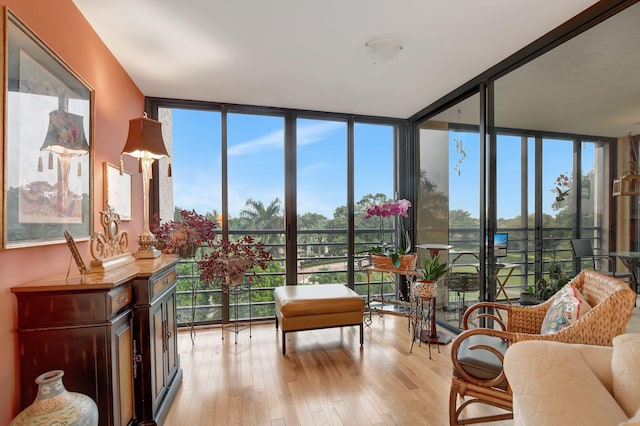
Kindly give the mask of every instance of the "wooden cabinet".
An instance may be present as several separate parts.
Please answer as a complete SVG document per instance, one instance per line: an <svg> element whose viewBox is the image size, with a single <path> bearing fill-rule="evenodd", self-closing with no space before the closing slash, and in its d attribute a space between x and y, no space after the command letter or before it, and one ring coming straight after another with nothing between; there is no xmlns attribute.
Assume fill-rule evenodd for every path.
<svg viewBox="0 0 640 426"><path fill-rule="evenodd" d="M146 401L139 415L140 424L155 424L165 417L182 380L182 372L179 367L176 333L177 329L176 318L176 305L175 300L176 274L175 269L170 269L147 280L134 280L133 285L135 302L134 306L135 318L136 340L144 344L139 350L142 368L136 380L136 400Z"/></svg>
<svg viewBox="0 0 640 426"><path fill-rule="evenodd" d="M18 327L21 407L24 408L32 403L37 393L36 377L47 371L57 369L65 370L63 381L68 390L86 394L97 402L101 425L155 424L161 423L182 380L177 353L175 311L175 258L163 257L156 259L145 259L99 274L90 274L83 280L78 277L55 276L11 288L18 301Z"/></svg>

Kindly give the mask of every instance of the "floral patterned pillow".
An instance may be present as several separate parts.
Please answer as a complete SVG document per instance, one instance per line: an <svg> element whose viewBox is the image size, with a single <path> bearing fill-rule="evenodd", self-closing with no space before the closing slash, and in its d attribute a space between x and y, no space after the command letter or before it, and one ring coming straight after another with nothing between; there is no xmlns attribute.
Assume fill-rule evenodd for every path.
<svg viewBox="0 0 640 426"><path fill-rule="evenodd" d="M568 283L557 293L551 305L546 314L541 327L541 334L544 335L556 333L572 324L589 311L591 307L583 297L579 290Z"/></svg>

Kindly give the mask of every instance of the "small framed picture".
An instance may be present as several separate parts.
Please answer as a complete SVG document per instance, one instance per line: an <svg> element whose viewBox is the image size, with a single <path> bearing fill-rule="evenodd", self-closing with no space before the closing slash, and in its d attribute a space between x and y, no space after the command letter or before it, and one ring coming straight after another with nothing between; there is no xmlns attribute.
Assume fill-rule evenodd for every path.
<svg viewBox="0 0 640 426"><path fill-rule="evenodd" d="M104 161L104 199L105 211L110 207L119 214L122 221L129 221L133 219L132 202L132 174L124 170L121 176L119 167L113 165Z"/></svg>

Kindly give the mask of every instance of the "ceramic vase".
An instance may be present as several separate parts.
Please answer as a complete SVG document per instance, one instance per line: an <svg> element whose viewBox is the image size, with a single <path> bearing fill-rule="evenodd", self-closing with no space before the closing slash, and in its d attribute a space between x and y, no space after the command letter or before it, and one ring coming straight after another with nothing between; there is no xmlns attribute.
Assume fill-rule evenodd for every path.
<svg viewBox="0 0 640 426"><path fill-rule="evenodd" d="M71 426L94 426L98 424L98 409L96 403L88 396L80 393L70 392L65 389L62 379L64 372L60 370L53 370L40 375L34 380L38 386L38 393L35 401L21 412L9 425L14 426L23 426L27 425L34 426L60 425Z"/></svg>
<svg viewBox="0 0 640 426"><path fill-rule="evenodd" d="M437 297L437 282L433 280L417 280L413 285L413 289L416 295L421 298L426 299L431 299Z"/></svg>

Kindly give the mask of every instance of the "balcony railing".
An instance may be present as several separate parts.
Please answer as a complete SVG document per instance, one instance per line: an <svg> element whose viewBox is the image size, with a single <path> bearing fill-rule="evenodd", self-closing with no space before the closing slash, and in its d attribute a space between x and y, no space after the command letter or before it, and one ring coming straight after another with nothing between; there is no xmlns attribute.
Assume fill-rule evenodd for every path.
<svg viewBox="0 0 640 426"><path fill-rule="evenodd" d="M249 234L266 243L274 254L276 267L264 272L257 273L250 290L238 298L238 318L233 317L235 309L224 310L225 306L235 307L219 287L207 288L199 279L197 264L191 259L182 260L177 267L178 277L177 310L181 324L190 323L193 317L196 324L212 324L249 318L249 307L253 319L274 318L273 289L285 283L283 231L248 230L231 232L233 239ZM508 228L499 231L509 233L508 255L503 262L518 264L507 284L507 293L516 299L523 288L535 284L536 277L547 275L548 265L555 259L569 275L574 269L571 246L572 230L568 228L545 228L538 258L536 254L534 231L521 228ZM348 262L345 230L298 230L298 284L348 283ZM354 259L354 290L365 298L368 290L377 297L382 296L386 299L398 299L395 277L391 274L374 274L368 284L367 275L360 270L368 262L366 248L376 243L371 241L379 236L377 230L356 230L356 247ZM458 250L478 251L479 234L477 229L451 228L449 232L450 243ZM593 235L600 235L597 229L593 229Z"/></svg>

